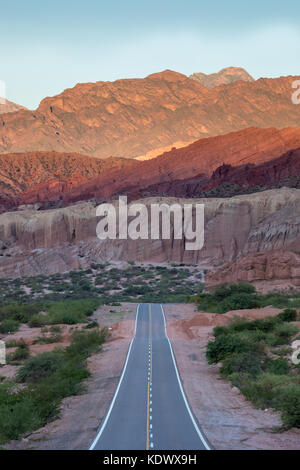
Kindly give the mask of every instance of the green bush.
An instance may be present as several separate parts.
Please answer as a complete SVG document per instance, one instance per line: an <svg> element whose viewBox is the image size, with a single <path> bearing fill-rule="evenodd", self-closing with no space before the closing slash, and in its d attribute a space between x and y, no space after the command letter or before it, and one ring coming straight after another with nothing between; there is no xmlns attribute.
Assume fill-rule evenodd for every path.
<svg viewBox="0 0 300 470"><path fill-rule="evenodd" d="M7 320L3 320L0 325L0 333L5 334L13 333L19 330L19 322L15 320L11 319L5 319Z"/></svg>
<svg viewBox="0 0 300 470"><path fill-rule="evenodd" d="M216 337L215 341L210 341L207 347L206 356L209 364L217 363L233 353L244 353L252 351L257 351L257 346L247 339L242 337L240 334L234 333L232 334L223 334Z"/></svg>
<svg viewBox="0 0 300 470"><path fill-rule="evenodd" d="M268 357L268 358L265 359L264 365L264 369L268 371L269 373L277 375L284 375L288 373L290 369L289 361L288 360L284 358L272 359Z"/></svg>
<svg viewBox="0 0 300 470"><path fill-rule="evenodd" d="M59 412L59 404L62 399L68 396L83 392L82 381L90 375L85 359L91 354L100 350L107 334L106 330L77 331L73 334L71 344L68 348L40 354L27 360L17 373L17 380L26 385L20 390L16 390L14 384L0 384L0 445L11 439L19 439L25 432L32 431L44 425L58 416Z"/></svg>
<svg viewBox="0 0 300 470"><path fill-rule="evenodd" d="M282 416L283 424L287 427L295 427L300 428L300 385L291 383L286 385L279 387L278 394L279 394L278 401L278 407L282 412Z"/></svg>
<svg viewBox="0 0 300 470"><path fill-rule="evenodd" d="M21 361L26 359L29 357L30 353L28 344L27 344L24 342L20 341L17 346L17 348L13 353L9 354L7 359L9 363L10 362Z"/></svg>
<svg viewBox="0 0 300 470"><path fill-rule="evenodd" d="M220 370L221 375L227 377L235 373L240 374L244 373L249 375L255 377L262 372L261 361L260 355L256 352L250 351L250 352L239 354L235 353L231 356L226 358L222 363Z"/></svg>
<svg viewBox="0 0 300 470"><path fill-rule="evenodd" d="M48 352L45 352L31 358L26 362L24 366L20 368L16 376L17 381L22 383L27 382L35 382L41 380L41 379L50 375L54 372L60 367L63 360L63 351Z"/></svg>
<svg viewBox="0 0 300 470"><path fill-rule="evenodd" d="M278 315L278 316L282 321L287 322L292 322L297 320L297 311L293 309L285 309L285 310Z"/></svg>
<svg viewBox="0 0 300 470"><path fill-rule="evenodd" d="M260 320L249 321L243 320L235 320L227 326L214 327L215 340L208 343L206 354L209 364L222 362L220 372L222 376L227 378L256 406L262 408L272 408L281 411L284 426L289 427L293 426L300 427L300 376L295 367L291 370L293 366L289 360L284 357L274 358L269 356L269 347L288 344L298 331L298 328L284 320L290 321L294 319L294 312L286 311L279 315ZM288 352L287 348L275 349L271 353L279 355Z"/></svg>

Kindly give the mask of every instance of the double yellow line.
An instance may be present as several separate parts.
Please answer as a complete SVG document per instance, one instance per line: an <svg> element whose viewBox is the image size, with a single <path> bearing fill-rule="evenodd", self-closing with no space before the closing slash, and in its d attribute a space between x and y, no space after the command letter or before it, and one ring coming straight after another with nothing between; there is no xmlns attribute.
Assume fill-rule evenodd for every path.
<svg viewBox="0 0 300 470"><path fill-rule="evenodd" d="M148 368L149 372L148 380L147 393L147 436L146 449L149 450L150 446L149 438L150 432L150 389L152 382L152 315L151 304L149 304L149 343L150 347L149 362Z"/></svg>

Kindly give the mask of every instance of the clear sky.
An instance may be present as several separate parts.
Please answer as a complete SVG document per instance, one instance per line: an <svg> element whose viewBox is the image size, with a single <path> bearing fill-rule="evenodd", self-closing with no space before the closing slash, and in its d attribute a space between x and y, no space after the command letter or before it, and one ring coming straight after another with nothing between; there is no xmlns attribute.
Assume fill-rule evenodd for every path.
<svg viewBox="0 0 300 470"><path fill-rule="evenodd" d="M194 72L212 73L226 66L240 66L245 68L256 78L300 74L300 1L226 0L219 1L183 0L97 0L73 1L0 0L0 80L5 81L7 98L32 109L37 107L42 97L54 95L78 83L132 77L140 77L169 68L188 75Z"/></svg>

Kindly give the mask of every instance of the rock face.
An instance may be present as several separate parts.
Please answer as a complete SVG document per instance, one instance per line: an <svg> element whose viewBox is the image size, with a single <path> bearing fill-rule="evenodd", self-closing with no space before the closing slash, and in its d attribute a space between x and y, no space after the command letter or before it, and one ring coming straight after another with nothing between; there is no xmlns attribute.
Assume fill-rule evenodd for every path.
<svg viewBox="0 0 300 470"><path fill-rule="evenodd" d="M99 176L86 182L62 187L59 196L57 191L53 193L52 188L45 184L37 187L33 186L22 195L23 204L35 203L43 200L56 201L58 196L67 204L77 201L95 198L107 198L115 194L124 193L129 194L133 199L150 194L158 194L152 189L144 190L150 186L157 185L158 189L161 183L167 183L167 187L173 187L177 180L184 180L201 176L201 180L207 180L215 169L224 163L232 165L251 164L260 164L280 156L291 149L300 147L300 129L263 129L251 128L241 131L212 138L202 139L186 147L167 152L152 160L143 162L133 161L132 165L108 174L104 172ZM181 196L193 196L188 191L177 194ZM163 186L161 194L172 195L172 192L165 191Z"/></svg>
<svg viewBox="0 0 300 470"><path fill-rule="evenodd" d="M5 99L1 98L0 99L0 114L15 112L22 109L26 109L26 108L20 105L14 103Z"/></svg>
<svg viewBox="0 0 300 470"><path fill-rule="evenodd" d="M260 79L254 82L238 80L228 85L222 85L210 90L197 81L175 72L166 71L161 73L151 75L144 79L129 79L112 82L103 82L80 84L54 97L44 99L36 111L21 110L17 112L1 115L0 124L0 153L7 153L38 151L74 152L104 158L111 156L131 158L137 157L159 148L171 145L175 142L190 142L200 138L224 134L253 126L262 128L271 127L282 128L299 126L300 118L300 107L293 104L291 99L292 83L300 77L283 77L275 79Z"/></svg>
<svg viewBox="0 0 300 470"><path fill-rule="evenodd" d="M218 196L222 197L254 192L271 188L281 187L283 186L300 188L300 149L290 151L278 158L262 164L257 165L250 163L236 167L225 163L216 169L210 179L202 174L190 179L182 180L175 180L151 186L139 191L142 196L153 196L160 195L176 197L195 197Z"/></svg>
<svg viewBox="0 0 300 470"><path fill-rule="evenodd" d="M195 80L199 82L204 86L209 89L222 85L227 85L235 82L240 80L253 83L254 79L245 69L237 67L229 67L223 69L217 73L210 74L200 73L195 73L190 76L190 78Z"/></svg>
<svg viewBox="0 0 300 470"><path fill-rule="evenodd" d="M257 289L262 292L267 292L276 290L285 292L297 288L299 289L300 283L300 255L289 251L272 251L265 253L257 253L244 256L234 263L226 264L220 268L208 273L206 277L206 286L208 290L211 290L220 284L234 282L249 282L255 285Z"/></svg>
<svg viewBox="0 0 300 470"><path fill-rule="evenodd" d="M91 202L83 203L55 210L39 211L26 210L17 212L10 212L0 215L0 276L34 275L85 267L94 262L101 262L109 260L127 260L160 262L171 261L194 263L204 266L218 265L222 262L233 262L243 255L256 253L262 249L266 252L285 251L300 252L300 215L296 217L297 209L300 205L300 190L283 188L254 194L225 199L196 199L192 202L205 203L205 242L202 250L187 251L183 240L175 240L172 234L170 240L110 240L100 241L96 236L96 228L97 222L95 205ZM149 198L141 201L148 206L154 202L169 202L190 203L191 199L161 198Z"/></svg>

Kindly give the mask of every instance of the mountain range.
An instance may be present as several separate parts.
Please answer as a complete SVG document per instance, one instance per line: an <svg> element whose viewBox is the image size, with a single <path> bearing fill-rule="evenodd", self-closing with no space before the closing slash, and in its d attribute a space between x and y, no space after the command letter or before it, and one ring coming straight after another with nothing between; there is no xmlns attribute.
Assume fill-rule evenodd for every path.
<svg viewBox="0 0 300 470"><path fill-rule="evenodd" d="M35 111L23 110L0 115L0 153L48 151L80 153L100 158L116 157L135 158L179 142L189 143L202 138L224 134L255 126L262 128L274 127L281 129L288 127L298 127L300 122L300 106L295 106L292 102L292 82L300 77L284 77L251 81L240 80L208 89L199 82L182 74L168 70L163 72L150 75L143 79L129 79L112 82L102 82L79 84L54 97L44 99Z"/></svg>

